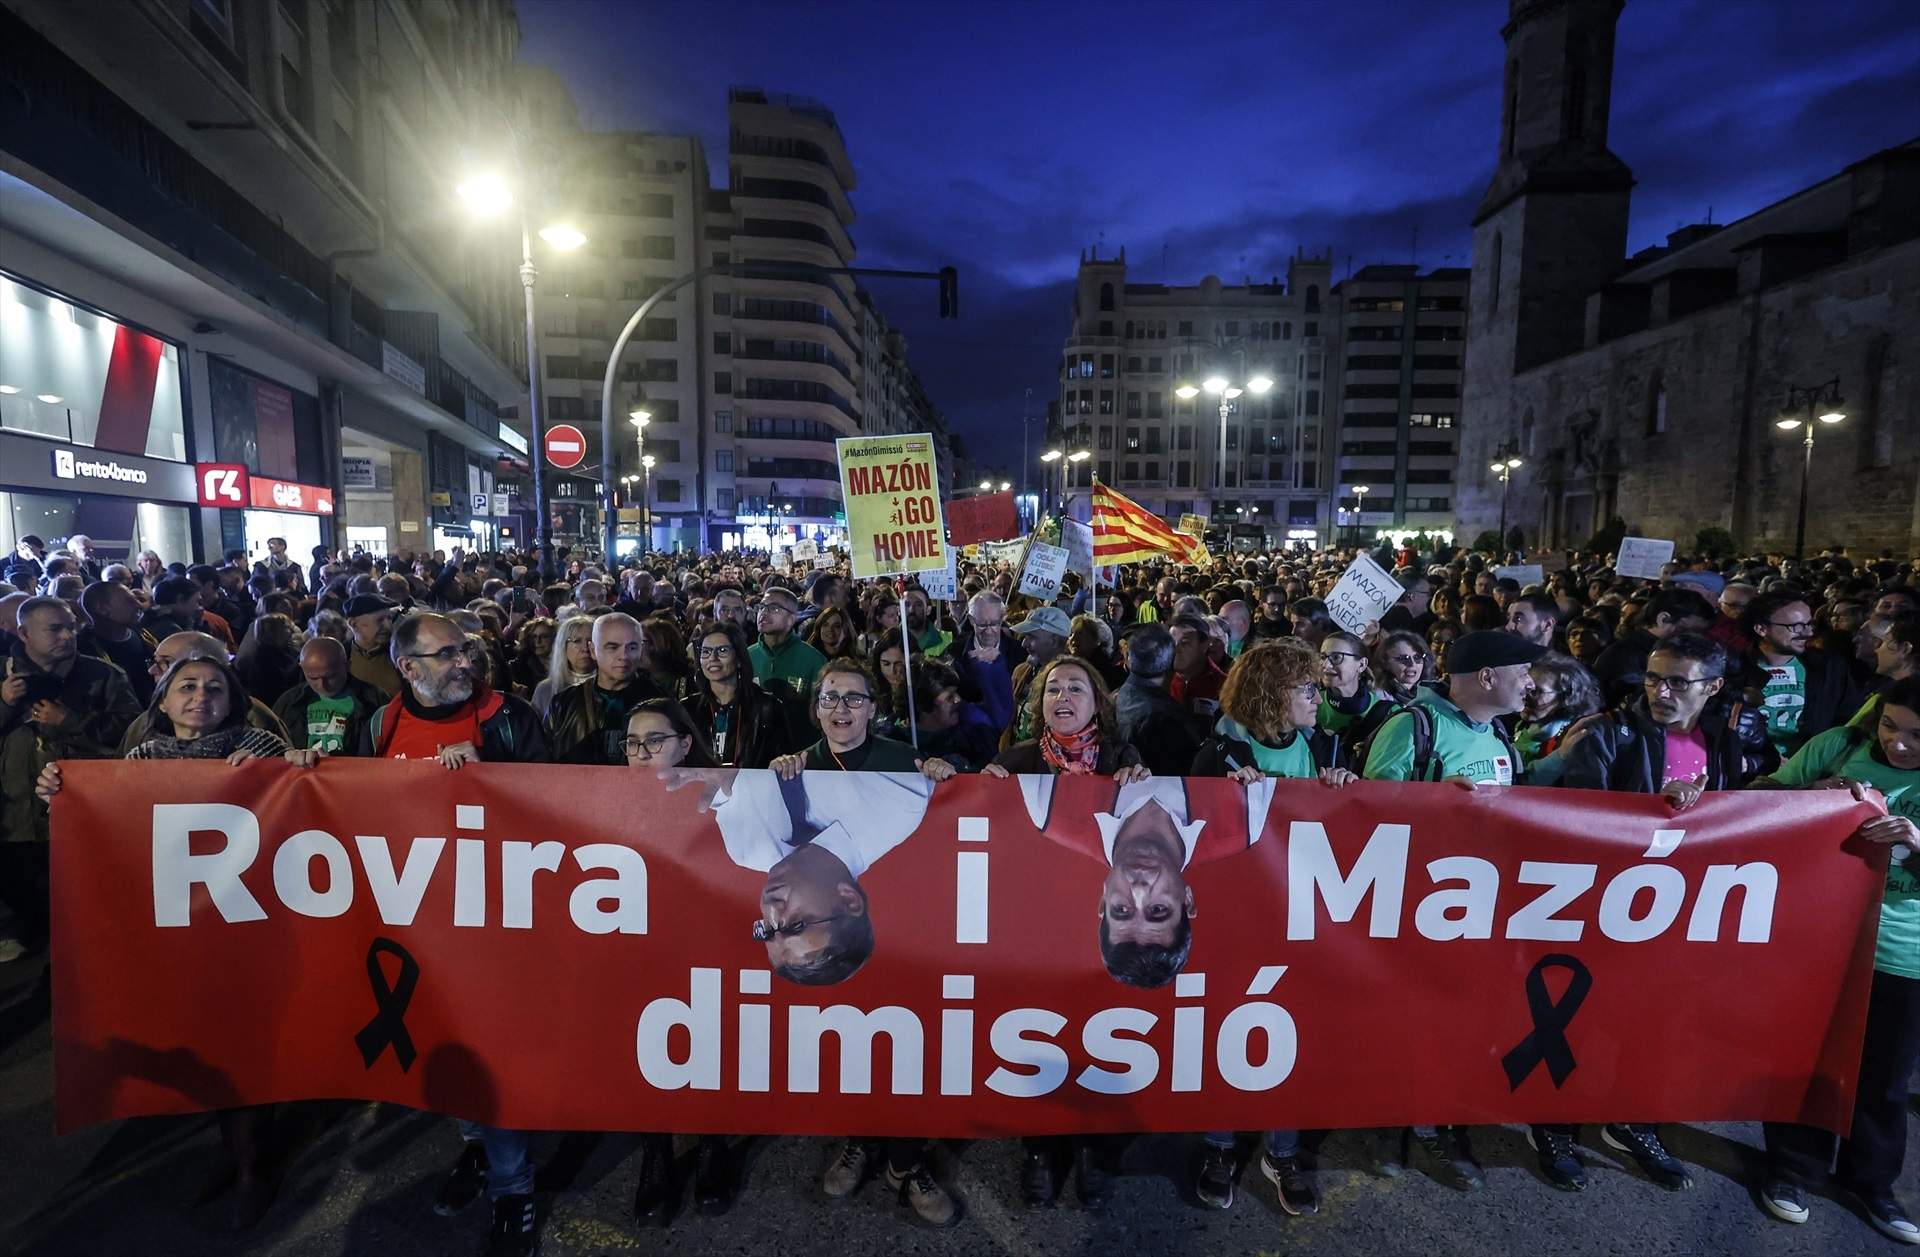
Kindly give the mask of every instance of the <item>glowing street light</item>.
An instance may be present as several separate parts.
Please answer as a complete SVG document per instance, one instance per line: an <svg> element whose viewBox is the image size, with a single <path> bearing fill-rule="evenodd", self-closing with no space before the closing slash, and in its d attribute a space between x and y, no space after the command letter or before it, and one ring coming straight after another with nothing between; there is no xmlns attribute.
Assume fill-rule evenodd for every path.
<svg viewBox="0 0 1920 1257"><path fill-rule="evenodd" d="M1220 395L1228 389L1228 381L1223 377L1214 374L1202 381L1202 389L1210 395Z"/></svg>
<svg viewBox="0 0 1920 1257"><path fill-rule="evenodd" d="M1496 451L1495 459L1489 467L1498 477L1502 487L1499 521L1499 546L1503 553L1506 547L1506 526L1509 486L1512 471L1523 465L1523 461L1517 454L1517 447L1511 442L1505 442Z"/></svg>
<svg viewBox="0 0 1920 1257"><path fill-rule="evenodd" d="M1800 490L1796 529L1795 560L1803 559L1806 516L1815 426L1814 421L1830 425L1842 422L1846 416L1839 408L1843 401L1837 376L1823 384L1809 388L1790 387L1787 409L1793 410L1805 405L1808 418L1784 417L1776 421L1776 427L1786 432L1805 427L1803 446L1803 472Z"/></svg>
<svg viewBox="0 0 1920 1257"><path fill-rule="evenodd" d="M1274 382L1270 377L1263 374L1257 374L1247 381L1247 389L1257 395L1263 395L1272 389Z"/></svg>
<svg viewBox="0 0 1920 1257"><path fill-rule="evenodd" d="M1182 400L1190 400L1199 395L1200 389L1190 384L1183 384L1174 390L1175 396Z"/></svg>
<svg viewBox="0 0 1920 1257"><path fill-rule="evenodd" d="M556 224L540 229L538 234L541 239L556 251L568 252L583 246L587 241L587 236L576 228L568 224Z"/></svg>
<svg viewBox="0 0 1920 1257"><path fill-rule="evenodd" d="M512 205L514 199L507 181L496 172L477 172L457 184L455 189L457 197L470 214L480 218L495 218L506 212Z"/></svg>

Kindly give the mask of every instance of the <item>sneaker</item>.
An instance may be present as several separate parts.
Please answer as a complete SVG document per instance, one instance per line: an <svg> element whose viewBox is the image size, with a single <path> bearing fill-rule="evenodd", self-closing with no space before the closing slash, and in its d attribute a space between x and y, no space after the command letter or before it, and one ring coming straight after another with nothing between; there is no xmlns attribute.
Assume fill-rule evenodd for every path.
<svg viewBox="0 0 1920 1257"><path fill-rule="evenodd" d="M17 960L26 955L28 950L23 942L14 938L0 938L0 963L7 963Z"/></svg>
<svg viewBox="0 0 1920 1257"><path fill-rule="evenodd" d="M1030 1209L1049 1208L1056 1199L1056 1189L1052 1161L1045 1151L1029 1150L1024 1153L1021 1181L1022 1194L1025 1206Z"/></svg>
<svg viewBox="0 0 1920 1257"><path fill-rule="evenodd" d="M1655 1125L1613 1123L1603 1127L1602 1138L1607 1145L1630 1155L1652 1182L1670 1191L1688 1190L1694 1185L1686 1166L1665 1149Z"/></svg>
<svg viewBox="0 0 1920 1257"><path fill-rule="evenodd" d="M1076 1195L1083 1210L1096 1212L1104 1210L1108 1202L1112 1177L1101 1163L1098 1146L1090 1141L1080 1141L1076 1145L1074 1171Z"/></svg>
<svg viewBox="0 0 1920 1257"><path fill-rule="evenodd" d="M1281 1208L1292 1217L1317 1214L1320 1204L1315 1172L1303 1164L1297 1155L1279 1158L1263 1153L1261 1160L1261 1173L1274 1185Z"/></svg>
<svg viewBox="0 0 1920 1257"><path fill-rule="evenodd" d="M466 1141L463 1151L443 1182L437 1194L433 1207L435 1213L441 1216L452 1216L464 1210L478 1198L484 1188L487 1169L487 1162L484 1148L478 1141Z"/></svg>
<svg viewBox="0 0 1920 1257"><path fill-rule="evenodd" d="M896 1175L890 1167L886 1172L888 1186L898 1192L901 1202L909 1206L923 1222L935 1227L948 1227L957 1220L959 1212L956 1202L934 1178L923 1160L903 1175Z"/></svg>
<svg viewBox="0 0 1920 1257"><path fill-rule="evenodd" d="M1485 1177L1471 1144L1468 1130L1464 1127L1441 1127L1437 1128L1413 1128L1413 1138L1429 1157L1447 1167L1450 1177L1464 1190L1478 1190L1485 1187Z"/></svg>
<svg viewBox="0 0 1920 1257"><path fill-rule="evenodd" d="M641 1222L655 1221L664 1225L671 1215L677 1194L672 1173L673 1151L672 1136L659 1134L642 1135L642 1157L633 1205L634 1217Z"/></svg>
<svg viewBox="0 0 1920 1257"><path fill-rule="evenodd" d="M541 1245L535 1199L530 1193L502 1196L493 1202L493 1216L485 1257L537 1257Z"/></svg>
<svg viewBox="0 0 1920 1257"><path fill-rule="evenodd" d="M704 1136L699 1141L695 1154L693 1197L697 1211L709 1216L725 1213L734 1199L734 1186L730 1151L724 1137Z"/></svg>
<svg viewBox="0 0 1920 1257"><path fill-rule="evenodd" d="M1768 1213L1780 1221L1791 1224L1802 1224L1808 1220L1810 1213L1806 1189L1783 1180L1769 1180L1757 1192L1759 1203Z"/></svg>
<svg viewBox="0 0 1920 1257"><path fill-rule="evenodd" d="M1576 1192L1584 1190L1588 1184L1587 1174L1577 1152L1577 1142L1570 1127L1535 1125L1529 1128L1528 1141L1536 1152L1541 1173L1552 1186L1563 1191Z"/></svg>
<svg viewBox="0 0 1920 1257"><path fill-rule="evenodd" d="M852 1195L864 1184L872 1168L873 1154L871 1146L864 1141L849 1139L823 1175L822 1190L831 1199L843 1199Z"/></svg>
<svg viewBox="0 0 1920 1257"><path fill-rule="evenodd" d="M1230 1209L1234 1199L1235 1166L1233 1150L1208 1146L1204 1150L1194 1187L1196 1197L1206 1206L1223 1210Z"/></svg>
<svg viewBox="0 0 1920 1257"><path fill-rule="evenodd" d="M1920 1245L1920 1226L1910 1219L1900 1202L1890 1193L1872 1195L1854 1192L1853 1196L1864 1212L1871 1225L1884 1236L1896 1242L1912 1245Z"/></svg>

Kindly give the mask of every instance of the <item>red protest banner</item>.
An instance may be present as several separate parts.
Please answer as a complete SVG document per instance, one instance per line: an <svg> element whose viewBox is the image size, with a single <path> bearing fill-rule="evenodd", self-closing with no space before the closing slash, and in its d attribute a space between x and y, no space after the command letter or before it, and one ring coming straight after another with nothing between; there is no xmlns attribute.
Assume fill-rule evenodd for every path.
<svg viewBox="0 0 1920 1257"><path fill-rule="evenodd" d="M948 545L959 547L983 541L1003 540L1017 536L1021 532L1017 517L1013 495L1010 491L949 500L945 505Z"/></svg>
<svg viewBox="0 0 1920 1257"><path fill-rule="evenodd" d="M325 1096L386 1100L514 1127L936 1136L1544 1121L1778 1119L1842 1128L1852 1103L1885 861L1848 838L1872 808L1836 791L1714 795L1677 817L1653 797L1366 783L1345 788L1165 778L1122 789L1103 777L926 780L878 774L712 775L669 792L650 772L602 768L341 761L302 772L281 764L73 762L53 811L56 1099L59 1125ZM1108 878L1114 859L1159 870L1144 910Z"/></svg>

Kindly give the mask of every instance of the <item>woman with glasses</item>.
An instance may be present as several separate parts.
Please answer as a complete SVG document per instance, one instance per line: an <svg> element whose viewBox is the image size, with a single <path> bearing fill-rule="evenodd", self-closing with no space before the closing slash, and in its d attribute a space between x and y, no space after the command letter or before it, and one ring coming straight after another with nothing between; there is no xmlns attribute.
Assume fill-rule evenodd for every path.
<svg viewBox="0 0 1920 1257"><path fill-rule="evenodd" d="M1330 733L1342 733L1369 715L1374 708L1389 701L1372 685L1367 648L1361 638L1354 634L1336 630L1325 635L1320 641L1319 655L1323 668L1323 691L1319 701L1318 727Z"/></svg>
<svg viewBox="0 0 1920 1257"><path fill-rule="evenodd" d="M770 766L783 779L793 779L802 771L854 771L921 774L935 782L954 776L955 768L943 759L922 756L912 745L872 735L876 686L866 668L854 659L834 659L825 665L813 689L812 718L821 733L820 739L802 751L776 758ZM907 1138L871 1139L849 1138L824 1173L822 1187L828 1197L841 1200L856 1192L883 1156L885 1182L920 1218L936 1226L947 1226L958 1218L958 1205L934 1177L926 1159L926 1140Z"/></svg>
<svg viewBox="0 0 1920 1257"><path fill-rule="evenodd" d="M596 673L592 650L593 618L577 613L560 621L556 635L550 647L546 678L535 687L531 703L544 721L556 694L577 685L591 682Z"/></svg>
<svg viewBox="0 0 1920 1257"><path fill-rule="evenodd" d="M1430 660L1425 639L1419 632L1404 629L1387 633L1374 648L1371 673L1380 692L1395 703L1404 703L1412 700L1421 684L1428 679Z"/></svg>
<svg viewBox="0 0 1920 1257"><path fill-rule="evenodd" d="M623 746L626 763L632 768L655 771L678 768L718 768L701 735L679 703L669 697L645 699L629 712ZM638 1220L664 1223L670 1219L679 1193L673 1174L673 1135L648 1131L640 1135L642 1156L633 1210ZM732 1203L736 1189L725 1136L700 1135L696 1149L693 1178L694 1204L700 1213L723 1213Z"/></svg>
<svg viewBox="0 0 1920 1257"><path fill-rule="evenodd" d="M698 630L688 651L694 670L684 707L705 751L717 766L762 769L792 750L799 743L785 703L755 681L747 653L750 646L745 630L733 621L709 621Z"/></svg>
<svg viewBox="0 0 1920 1257"><path fill-rule="evenodd" d="M282 737L248 724L249 697L236 669L223 658L188 657L175 662L160 680L148 712L148 734L124 756L133 760L220 760L236 766L253 759L282 758L297 767L310 767L321 758L319 751L292 748ZM224 1206L223 1224L232 1230L245 1230L261 1220L274 1200L276 1183L269 1162L275 1108L269 1105L218 1110L217 1119L229 1164L198 1196L203 1203L233 1189ZM58 761L46 764L36 782L35 794L48 804L63 785Z"/></svg>
<svg viewBox="0 0 1920 1257"><path fill-rule="evenodd" d="M1269 778L1316 780L1328 787L1342 787L1356 780L1349 749L1338 732L1318 726L1318 717L1325 709L1320 678L1332 669L1324 662L1328 648L1345 633L1329 636L1318 655L1303 642L1283 637L1248 647L1231 667L1221 692L1221 711L1214 733L1197 754L1190 776L1227 777L1249 786ZM1260 1167L1286 1213L1296 1216L1318 1212L1315 1158L1326 1131L1271 1130L1265 1133ZM1211 1207L1225 1209L1232 1205L1235 1179L1235 1133L1215 1130L1204 1135L1205 1146L1194 1184L1195 1196Z"/></svg>

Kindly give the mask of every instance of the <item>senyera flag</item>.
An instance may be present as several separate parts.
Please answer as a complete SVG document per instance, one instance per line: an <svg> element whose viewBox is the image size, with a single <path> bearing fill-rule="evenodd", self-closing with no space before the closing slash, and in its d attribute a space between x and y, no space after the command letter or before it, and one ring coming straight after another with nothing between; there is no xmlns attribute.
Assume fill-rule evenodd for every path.
<svg viewBox="0 0 1920 1257"><path fill-rule="evenodd" d="M1530 789L1159 778L1128 785L1090 776L949 779L864 773L654 773L631 769L332 760L305 771L280 763L73 762L52 810L56 1112L60 1125L334 1096L379 1100L527 1129L985 1137L1071 1132L1370 1127L1448 1123L1771 1119L1845 1129L1855 1086L1886 856L1850 838L1874 808L1838 791L1714 794L1678 817L1657 797ZM1128 889L1140 870L1154 874L1144 909Z"/></svg>
<svg viewBox="0 0 1920 1257"><path fill-rule="evenodd" d="M1187 563L1206 564L1212 560L1200 538L1176 531L1163 520L1096 478L1094 483L1091 514L1096 565L1105 566L1135 562L1170 555Z"/></svg>

